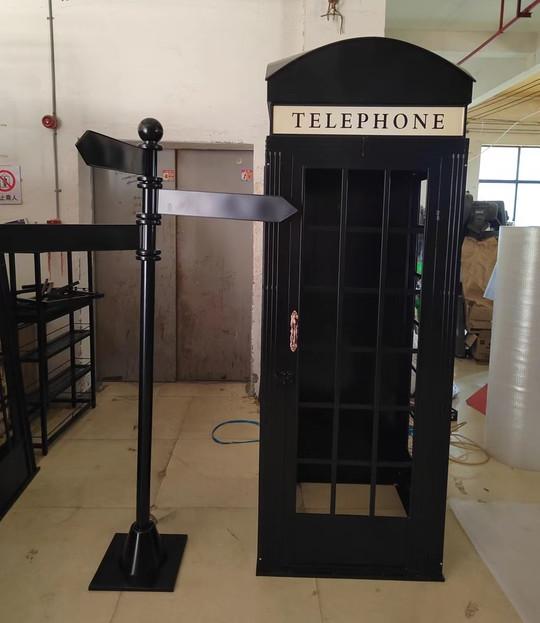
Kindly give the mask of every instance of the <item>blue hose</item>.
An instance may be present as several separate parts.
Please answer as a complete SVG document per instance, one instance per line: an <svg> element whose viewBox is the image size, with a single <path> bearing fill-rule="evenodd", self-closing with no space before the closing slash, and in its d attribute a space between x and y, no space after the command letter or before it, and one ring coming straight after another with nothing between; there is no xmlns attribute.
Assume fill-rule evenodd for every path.
<svg viewBox="0 0 540 623"><path fill-rule="evenodd" d="M250 424L260 426L259 422L255 420L239 419L230 419L232 420L227 420L220 423L214 427L211 433L212 440L217 444L226 445L240 444L253 443L258 443L260 439L238 440L224 441L216 436L215 434L218 430L224 426L231 424Z"/></svg>

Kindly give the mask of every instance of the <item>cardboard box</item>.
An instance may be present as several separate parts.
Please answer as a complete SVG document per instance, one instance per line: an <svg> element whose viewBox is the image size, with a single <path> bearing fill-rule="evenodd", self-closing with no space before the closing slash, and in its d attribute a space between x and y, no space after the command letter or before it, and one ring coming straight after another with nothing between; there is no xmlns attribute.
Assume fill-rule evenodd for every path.
<svg viewBox="0 0 540 623"><path fill-rule="evenodd" d="M474 332L469 332L465 340L466 345L470 348L471 353L474 359L479 362L485 363L489 362L491 335L491 330L478 330Z"/></svg>
<svg viewBox="0 0 540 623"><path fill-rule="evenodd" d="M493 237L485 240L479 240L469 237L465 237L462 247L461 262L461 279L464 298L469 301L473 301L478 304L485 306L490 306L492 302L484 298L484 293L494 268L497 259L498 243L497 239Z"/></svg>
<svg viewBox="0 0 540 623"><path fill-rule="evenodd" d="M497 257L497 238L491 238L480 241L466 236L462 244L461 266L461 278L465 308L465 325L469 331L476 334L480 331L491 330L493 308L493 302L483 296L492 273Z"/></svg>
<svg viewBox="0 0 540 623"><path fill-rule="evenodd" d="M472 301L466 301L465 312L465 318L466 328L471 332L476 333L480 330L491 330L493 310L491 306L480 305Z"/></svg>

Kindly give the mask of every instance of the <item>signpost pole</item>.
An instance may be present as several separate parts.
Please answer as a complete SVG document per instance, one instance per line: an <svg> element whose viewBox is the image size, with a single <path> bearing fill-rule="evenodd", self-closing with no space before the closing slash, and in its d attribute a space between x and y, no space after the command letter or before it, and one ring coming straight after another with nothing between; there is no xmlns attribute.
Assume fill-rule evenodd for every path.
<svg viewBox="0 0 540 623"><path fill-rule="evenodd" d="M141 147L145 150L143 164L145 170L144 175L139 177L138 187L142 189L142 212L136 216L140 231L140 245L136 255L141 264L139 368L138 436L136 522L132 525L124 547L122 558L122 566L128 576L138 577L142 574L151 579L156 575L164 555L155 523L150 516L151 457L153 400L154 332L155 285L155 263L161 259L161 252L156 249L156 230L162 220L157 212L158 194L162 180L157 175L157 154L162 148L159 144L163 134L163 128L157 120L148 118L139 123L138 131L140 138L144 141Z"/></svg>
<svg viewBox="0 0 540 623"><path fill-rule="evenodd" d="M140 240L136 256L141 263L139 371L138 432L136 518L128 534L116 534L90 586L90 590L173 591L187 536L174 534L160 535L155 522L150 514L154 345L155 265L160 259L161 252L156 247L156 232L161 220L158 210L158 195L162 180L157 175L157 158L163 131L161 124L156 119L148 118L139 123L138 132L143 142L143 175L138 177L138 187L142 189L142 211L137 216Z"/></svg>

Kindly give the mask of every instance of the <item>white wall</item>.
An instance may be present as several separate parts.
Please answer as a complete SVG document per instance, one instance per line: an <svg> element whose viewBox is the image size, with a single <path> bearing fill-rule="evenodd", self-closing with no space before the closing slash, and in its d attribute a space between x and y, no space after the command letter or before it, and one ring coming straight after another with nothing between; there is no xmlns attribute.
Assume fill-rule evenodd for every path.
<svg viewBox="0 0 540 623"><path fill-rule="evenodd" d="M74 144L86 128L127 140L136 140L137 123L145 116L158 117L165 129L164 140L188 142L240 142L254 145L255 192L263 192L264 141L268 128L265 75L266 63L344 37L384 34L385 0L341 0L340 7L345 16L345 32L339 36L337 23L320 19L328 5L327 0L226 0L53 0L56 59L58 115L62 124L58 133L60 181L60 217L65 224L90 220L89 171L80 165ZM10 26L2 29L0 60L2 95L0 102L0 164L21 164L23 175L23 206L3 207L0 221L23 217L38 223L55 216L55 202L51 131L41 127L41 117L51 111L50 56L46 0L2 0L2 22ZM253 313L253 369L258 374L261 295L261 226L255 226L254 308Z"/></svg>
<svg viewBox="0 0 540 623"><path fill-rule="evenodd" d="M158 117L165 127L165 141L226 141L258 144L259 183L261 176L261 152L267 121L264 74L267 62L302 49L302 0L197 0L161 0L150 3L139 0L54 0L58 113L61 123L59 142L61 218L65 222L78 222L78 158L73 144L86 128L90 128L126 139L137 139L136 128L141 118L150 115ZM47 3L43 0L3 0L3 22L11 27L2 30L0 61L4 94L0 99L0 163L20 163L23 169L24 206L4 209L0 219L24 216L39 223L54 215L54 193L51 132L41 126L40 118L51 110L51 100Z"/></svg>
<svg viewBox="0 0 540 623"><path fill-rule="evenodd" d="M339 34L339 18L320 18L327 12L328 0L304 0L304 17L303 50L309 50L334 41L341 38L347 38L361 36L384 36L386 7L386 0L340 0L338 7L344 16L343 25L343 33Z"/></svg>
<svg viewBox="0 0 540 623"><path fill-rule="evenodd" d="M4 13L2 33L0 40L0 70L3 76L0 89L0 164L22 164L24 206L0 207L0 222L25 216L35 220L43 221L54 216L54 204L51 132L41 127L41 117L51 110L50 68L49 61L49 37L46 16L46 4L43 0L36 2L29 0L3 0L2 9Z"/></svg>

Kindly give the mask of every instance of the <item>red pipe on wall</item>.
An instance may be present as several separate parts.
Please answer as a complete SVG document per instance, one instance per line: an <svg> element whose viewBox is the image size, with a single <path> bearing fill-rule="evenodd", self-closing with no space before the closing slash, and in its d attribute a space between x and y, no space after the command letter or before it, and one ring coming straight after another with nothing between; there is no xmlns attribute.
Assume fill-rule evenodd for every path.
<svg viewBox="0 0 540 623"><path fill-rule="evenodd" d="M506 23L503 23L504 17L504 8L505 0L501 0L499 28L496 32L458 62L457 65L461 65L503 33L520 18L531 16L531 12L540 2L540 0L535 0L522 9L521 6L521 0L518 0L517 4L516 15Z"/></svg>

